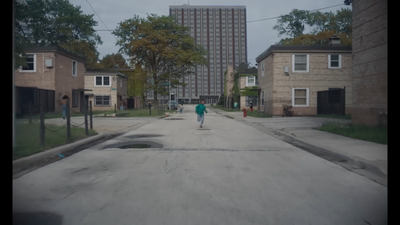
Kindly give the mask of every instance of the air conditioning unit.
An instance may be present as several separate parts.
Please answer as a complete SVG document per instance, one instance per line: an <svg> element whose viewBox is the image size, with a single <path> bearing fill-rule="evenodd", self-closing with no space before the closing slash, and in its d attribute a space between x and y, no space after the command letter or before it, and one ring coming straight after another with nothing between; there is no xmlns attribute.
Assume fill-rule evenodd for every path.
<svg viewBox="0 0 400 225"><path fill-rule="evenodd" d="M53 60L51 59L45 59L45 63L46 67L51 68L53 67Z"/></svg>

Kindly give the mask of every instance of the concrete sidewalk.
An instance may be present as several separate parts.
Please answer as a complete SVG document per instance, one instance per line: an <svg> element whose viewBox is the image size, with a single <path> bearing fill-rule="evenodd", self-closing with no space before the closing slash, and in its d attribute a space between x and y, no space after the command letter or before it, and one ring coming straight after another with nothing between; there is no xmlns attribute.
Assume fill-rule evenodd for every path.
<svg viewBox="0 0 400 225"><path fill-rule="evenodd" d="M13 161L13 175L14 179L26 173L43 166L61 159L63 158L59 154L67 156L75 153L94 144L104 141L132 130L134 130L161 118L163 117L125 117L121 118L111 117L93 117L93 129L99 133L93 136L82 139L69 144L64 145L41 152L37 153L33 155L21 158ZM71 126L85 128L84 123L84 117L71 117ZM59 118L52 119L46 119L44 124L52 124L60 126L66 125L66 120ZM16 123L28 123L28 120L17 120Z"/></svg>
<svg viewBox="0 0 400 225"><path fill-rule="evenodd" d="M307 117L274 117L270 118L248 117L243 117L243 112L228 112L210 107L210 109L217 113L235 118L235 120L240 121L256 128L287 142L333 162L361 175L365 176L387 186L387 145L380 144L351 138L313 129L329 122L351 123L350 120L327 118Z"/></svg>

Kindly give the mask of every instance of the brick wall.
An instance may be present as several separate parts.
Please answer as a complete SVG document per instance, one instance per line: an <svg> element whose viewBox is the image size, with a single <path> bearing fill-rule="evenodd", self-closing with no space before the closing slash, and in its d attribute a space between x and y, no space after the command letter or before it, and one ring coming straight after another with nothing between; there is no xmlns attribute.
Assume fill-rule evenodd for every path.
<svg viewBox="0 0 400 225"><path fill-rule="evenodd" d="M353 107L352 120L354 124L379 125L379 124L386 125L387 103L387 0L354 0L352 5L353 11L353 103Z"/></svg>
<svg viewBox="0 0 400 225"><path fill-rule="evenodd" d="M328 69L328 55L331 53L309 53L309 73L296 73L292 72L292 53L275 53L264 59L265 63L265 77L261 77L261 68L259 63L259 87L265 91L265 111L269 114L278 116L283 114L283 104L292 105L292 96L293 88L308 88L309 92L309 107L293 107L294 115L317 115L317 92L334 88L346 88L346 97L345 101L346 107L346 113L351 113L352 107L352 57L351 53L332 53L341 55L341 69ZM284 75L284 67L289 66L289 75ZM260 107L260 110L264 110L264 107Z"/></svg>
<svg viewBox="0 0 400 225"><path fill-rule="evenodd" d="M117 84L120 85L117 81L117 77L115 73L87 73L86 72L84 81L85 89L89 89L93 91L86 91L85 94L93 94L94 96L89 97L89 101L92 101L93 105L93 111L115 110L114 109L116 103L117 105L117 110L119 110L119 100L117 94ZM95 77L96 75L103 76L110 76L111 87L103 87L95 86ZM107 95L111 96L110 101L110 106L95 106L95 102L94 95L95 97L97 95Z"/></svg>
<svg viewBox="0 0 400 225"><path fill-rule="evenodd" d="M57 53L54 66L56 70L55 71L55 102L56 100L55 111L60 113L62 109L62 105L60 101L65 94L69 98L71 107L74 112L79 112L81 103L79 93L78 94L78 107L72 107L72 89L84 89L84 80L85 66L83 62L79 61L63 55L59 53ZM72 62L73 60L77 62L77 77L72 76Z"/></svg>
<svg viewBox="0 0 400 225"><path fill-rule="evenodd" d="M40 89L55 90L55 77L54 77L56 69L54 64L55 60L55 56L53 52L47 53L35 53L36 57L36 72L23 72L18 69L15 72L15 86L24 87L36 87ZM44 63L44 59L53 59L53 68L47 68ZM26 53L29 54L29 52Z"/></svg>
<svg viewBox="0 0 400 225"><path fill-rule="evenodd" d="M260 100L259 104L260 108L259 110L265 112L272 115L273 85L274 78L273 73L273 57L269 56L268 57L264 59L260 62L258 64L258 79L259 83L258 87L261 89L260 94ZM264 97L265 95L264 102L264 106L261 105L262 101L262 92L263 90L265 92ZM262 62L264 62L264 78L262 75Z"/></svg>

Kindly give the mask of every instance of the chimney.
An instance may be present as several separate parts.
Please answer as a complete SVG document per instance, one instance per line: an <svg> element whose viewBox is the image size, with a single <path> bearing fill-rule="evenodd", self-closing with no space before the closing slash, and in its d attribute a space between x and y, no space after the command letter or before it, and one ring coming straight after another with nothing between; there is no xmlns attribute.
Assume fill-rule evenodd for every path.
<svg viewBox="0 0 400 225"><path fill-rule="evenodd" d="M115 64L114 69L119 69L119 65L117 64Z"/></svg>
<svg viewBox="0 0 400 225"><path fill-rule="evenodd" d="M335 35L333 35L329 40L329 45L332 46L336 46L341 45L341 43L340 38Z"/></svg>

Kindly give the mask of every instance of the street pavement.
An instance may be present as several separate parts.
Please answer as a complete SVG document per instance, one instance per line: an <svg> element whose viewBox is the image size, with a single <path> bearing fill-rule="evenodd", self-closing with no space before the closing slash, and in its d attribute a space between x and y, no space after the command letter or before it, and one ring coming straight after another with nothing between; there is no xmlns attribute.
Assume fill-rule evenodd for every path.
<svg viewBox="0 0 400 225"><path fill-rule="evenodd" d="M30 172L13 180L13 202L14 220L20 224L152 224L286 224L375 224L387 224L387 187L366 177L353 172L339 165L310 153L263 131L238 120L225 117L208 108L203 128L199 127L194 110L194 106L186 106L183 113L164 118L150 121L133 130L125 132L121 135L86 149L63 159ZM149 144L150 148L124 148L135 144Z"/></svg>

